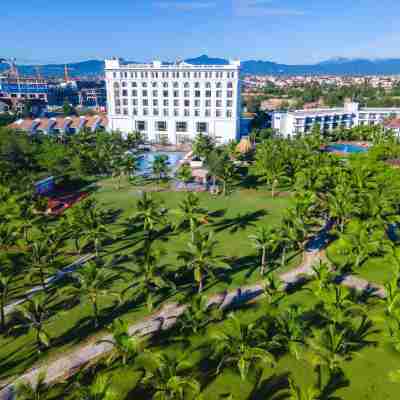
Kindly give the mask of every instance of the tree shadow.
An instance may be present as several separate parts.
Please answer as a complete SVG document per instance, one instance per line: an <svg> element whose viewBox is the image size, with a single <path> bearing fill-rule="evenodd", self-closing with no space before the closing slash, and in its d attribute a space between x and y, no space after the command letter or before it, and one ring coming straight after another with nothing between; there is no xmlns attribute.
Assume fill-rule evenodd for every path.
<svg viewBox="0 0 400 400"><path fill-rule="evenodd" d="M288 398L287 390L289 385L288 384L289 373L283 373L279 375L275 374L264 379L262 379L262 371L259 371L257 379L257 383L254 388L252 392L248 398L248 400L263 400L267 399L276 400L283 400Z"/></svg>
<svg viewBox="0 0 400 400"><path fill-rule="evenodd" d="M229 218L225 218L225 219L219 222L212 224L216 232L220 232L224 230L229 230L230 233L235 233L241 230L245 230L250 227L255 227L255 223L268 214L267 210L258 210L254 212L250 212L243 214L239 213L236 217Z"/></svg>

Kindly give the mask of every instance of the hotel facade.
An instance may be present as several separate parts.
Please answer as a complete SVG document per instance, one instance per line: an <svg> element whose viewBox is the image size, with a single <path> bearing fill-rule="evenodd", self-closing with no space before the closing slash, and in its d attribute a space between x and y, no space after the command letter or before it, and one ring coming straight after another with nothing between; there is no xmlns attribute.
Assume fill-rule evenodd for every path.
<svg viewBox="0 0 400 400"><path fill-rule="evenodd" d="M139 131L151 142L178 144L190 142L200 133L213 137L217 143L225 143L240 138L241 97L239 80L240 70L240 61L233 61L226 65L194 65L183 62L177 62L173 64L164 64L158 61L148 64L127 64L118 59L105 60L105 68L109 130L116 130L126 134L133 131Z"/></svg>
<svg viewBox="0 0 400 400"><path fill-rule="evenodd" d="M321 132L330 131L337 128L349 128L360 125L371 125L382 124L386 119L400 117L400 108L360 108L357 102L346 102L343 108L327 108L304 110L299 110L283 112L277 111L270 114L272 128L284 136L288 137L309 132L317 123L321 128Z"/></svg>

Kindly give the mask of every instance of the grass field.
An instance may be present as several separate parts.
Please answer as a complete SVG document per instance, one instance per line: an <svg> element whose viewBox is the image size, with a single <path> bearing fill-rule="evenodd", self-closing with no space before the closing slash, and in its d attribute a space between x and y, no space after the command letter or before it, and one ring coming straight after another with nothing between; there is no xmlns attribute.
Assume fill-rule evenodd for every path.
<svg viewBox="0 0 400 400"><path fill-rule="evenodd" d="M219 243L218 252L230 258L232 268L219 282L210 282L205 288L205 293L213 293L251 283L259 280L258 259L249 241L248 237L256 227L263 224L272 226L280 222L283 211L290 205L290 197L271 198L268 191L251 191L241 190L227 197L213 197L208 194L200 194L202 206L215 213L215 217L205 229L214 229ZM103 332L95 332L89 317L91 312L90 304L76 305L69 309L64 309L64 298L57 294L50 304L60 311L50 319L46 328L52 338L52 347L40 356L36 352L33 332L14 332L12 336L0 336L0 378L5 378L22 372L36 361L47 362L52 358L65 353L81 341L94 340ZM138 191L131 185L116 191L113 184L109 180L100 183L98 191L93 194L100 203L121 213L118 221L109 226L116 238L115 242L104 248L104 255L107 259L114 255L130 254L141 245L141 232L126 237L123 225L125 219L135 211L135 204L139 197ZM123 306L117 306L115 297L108 296L100 299L100 308L104 317L101 322L103 327L107 325L116 317L121 317L132 323L149 313L143 305L138 305L128 301ZM176 264L177 251L184 249L189 237L188 233L175 233L165 236L159 245L167 250L162 264ZM154 194L154 197L160 199L167 208L175 209L186 194L161 192ZM120 275L121 279L114 284L112 290L119 291L126 287L130 279L128 275ZM284 269L288 269L299 263L300 257L293 255ZM160 298L158 306L164 301L174 301L178 293L170 293L167 298Z"/></svg>

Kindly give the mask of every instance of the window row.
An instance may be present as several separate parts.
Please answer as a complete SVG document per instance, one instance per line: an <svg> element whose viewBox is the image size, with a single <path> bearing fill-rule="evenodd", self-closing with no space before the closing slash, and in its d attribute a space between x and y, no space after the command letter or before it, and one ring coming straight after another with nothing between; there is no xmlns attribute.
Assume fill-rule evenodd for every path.
<svg viewBox="0 0 400 400"><path fill-rule="evenodd" d="M176 132L188 132L188 123L185 121L175 121L175 128ZM154 126L156 131L162 132L166 132L168 129L168 125L167 121L156 121ZM208 133L208 122L196 122L196 133ZM135 121L135 129L138 131L143 132L147 131L148 125L148 121Z"/></svg>
<svg viewBox="0 0 400 400"><path fill-rule="evenodd" d="M115 81L113 84L114 89L119 89L120 86L124 88L129 86L128 82L124 81L120 83ZM151 85L147 82L142 82L140 86L144 88L151 87L155 88L159 87L158 82L152 82ZM159 85L167 89L170 86L168 82L163 82ZM179 82L173 82L171 86L174 88L179 88L180 85ZM200 88L201 85L200 82L194 82L192 86L195 88ZM211 82L205 82L204 85L205 88L210 88L213 86ZM222 82L218 82L214 84L216 88L222 88L223 84ZM184 82L183 85L184 88L190 88L190 82ZM131 82L131 87L136 88L139 86L137 82ZM233 82L227 82L227 88L233 88Z"/></svg>
<svg viewBox="0 0 400 400"><path fill-rule="evenodd" d="M145 107L151 104L153 107L157 107L161 105L164 107L169 107L170 104L176 107L182 106L187 107L193 106L196 107L201 107L201 101L197 99L195 100L190 100L186 99L182 101L175 99L171 102L167 99L160 100L156 99L152 99L152 101L144 97L141 101L135 98L131 100L133 106L139 106L139 104ZM218 99L214 101L210 100L205 100L203 103L206 108L215 105L215 107L220 108L225 104L227 108L233 107L233 100L227 100L224 102ZM123 98L122 101L119 98L115 100L115 105L118 106L124 105L125 106L129 105L129 102L127 98Z"/></svg>
<svg viewBox="0 0 400 400"><path fill-rule="evenodd" d="M155 90L151 91L146 90L142 90L140 93L142 97L149 97L150 92L153 97L157 97L162 95L162 97L170 97L170 95L175 98L180 97L183 92L183 97L194 97L199 98L203 96L208 97L212 97L212 90L207 90L203 91L197 90L191 93L188 89L181 92L179 90L169 91L168 90L160 91ZM128 97L130 92L126 89L123 89L121 92L117 91L114 92L114 96L118 99L120 96L124 97ZM213 93L215 93L215 97L223 97L223 90L217 90ZM138 97L139 91L137 90L132 90L130 93L132 97ZM233 91L229 89L226 93L226 97L231 98L233 97Z"/></svg>
<svg viewBox="0 0 400 400"><path fill-rule="evenodd" d="M119 72L113 71L113 78L122 78L120 79L129 78L214 78L223 78L224 76L229 79L235 77L235 71L130 71L132 72L124 71Z"/></svg>
<svg viewBox="0 0 400 400"><path fill-rule="evenodd" d="M150 110L147 108L143 108L140 114L138 108L132 108L132 115L137 116L137 115L150 116L158 116L162 115L165 117L170 117L170 109L161 109L163 110L155 109ZM233 114L232 110L226 110L224 114L223 110L217 109L213 112L209 109L204 110L204 117L210 117L214 116L217 118L221 118L223 117L228 118L232 118ZM185 109L184 108L183 113L178 109L174 109L172 113L174 117L184 116L185 117L201 117L202 115L201 111L197 109L193 110ZM129 115L129 110L126 108L116 107L115 110L115 114L120 115ZM149 112L152 111L152 113Z"/></svg>

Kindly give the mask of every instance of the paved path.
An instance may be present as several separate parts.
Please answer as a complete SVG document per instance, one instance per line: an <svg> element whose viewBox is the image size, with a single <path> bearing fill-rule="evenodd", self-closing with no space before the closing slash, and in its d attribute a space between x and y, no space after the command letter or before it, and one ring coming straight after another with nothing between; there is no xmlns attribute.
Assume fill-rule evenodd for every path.
<svg viewBox="0 0 400 400"><path fill-rule="evenodd" d="M50 285L55 283L61 279L65 276L73 272L82 265L95 257L92 253L87 255L83 256L77 260L66 267L59 271L54 275L50 277L45 280L46 285ZM30 289L29 291L25 292L24 297L7 305L5 308L5 316L13 312L17 306L25 302L35 294L39 292L43 291L43 287L38 285Z"/></svg>
<svg viewBox="0 0 400 400"><path fill-rule="evenodd" d="M38 376L41 370L46 370L46 382L50 384L67 378L77 372L84 366L104 356L112 350L112 346L108 343L99 343L92 338L92 342L77 347L70 352L44 366L36 366L0 391L0 400L13 400L15 384L21 380L33 383L37 381ZM166 330L173 326L178 316L184 312L186 305L166 304L161 310L130 327L128 333L141 336L150 335L160 330ZM263 293L263 284L259 283L221 294L214 295L209 298L209 304L216 304L222 308L226 308L234 305L247 302L256 298ZM305 252L304 260L300 266L279 276L287 288L307 276L313 276L313 266L324 260L325 256L323 251ZM354 276L345 276L339 283L358 290L367 290L374 289L379 297L385 297L384 289L376 285L371 285L366 281ZM112 335L106 335L100 339L112 339Z"/></svg>

